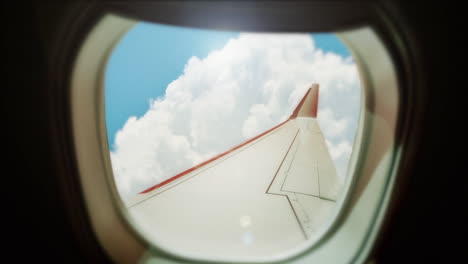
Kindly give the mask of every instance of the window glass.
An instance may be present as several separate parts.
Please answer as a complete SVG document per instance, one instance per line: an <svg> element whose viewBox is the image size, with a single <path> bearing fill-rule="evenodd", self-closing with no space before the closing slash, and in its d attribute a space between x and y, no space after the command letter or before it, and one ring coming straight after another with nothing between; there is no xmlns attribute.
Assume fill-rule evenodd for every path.
<svg viewBox="0 0 468 264"><path fill-rule="evenodd" d="M320 228L327 223L342 191L358 122L360 106L360 83L357 67L349 51L334 34L247 33L204 30L141 22L128 32L116 46L107 64L105 76L105 111L109 149L116 187L131 215L144 233L154 241L168 248L205 256L260 257L283 252L318 236ZM319 104L316 114L309 114L314 104ZM307 113L294 116L295 110L302 108Z"/></svg>

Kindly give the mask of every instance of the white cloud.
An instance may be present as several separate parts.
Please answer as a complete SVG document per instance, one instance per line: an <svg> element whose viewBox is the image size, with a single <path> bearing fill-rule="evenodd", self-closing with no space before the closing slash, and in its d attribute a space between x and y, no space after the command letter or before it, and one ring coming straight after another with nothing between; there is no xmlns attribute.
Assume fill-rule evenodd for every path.
<svg viewBox="0 0 468 264"><path fill-rule="evenodd" d="M320 110L320 114L318 114L317 118L319 121L320 126L323 132L327 137L328 138L335 138L341 136L346 130L348 126L348 122L350 122L350 119L345 117L338 119L335 114L331 108L323 108L321 109Z"/></svg>
<svg viewBox="0 0 468 264"><path fill-rule="evenodd" d="M347 141L342 141L339 143L335 144L328 140L326 140L326 143L328 147L330 154L333 160L337 160L343 157L349 156L351 154L352 148L349 142Z"/></svg>
<svg viewBox="0 0 468 264"><path fill-rule="evenodd" d="M354 131L349 131L349 124L357 121L358 114L355 105L359 103L359 82L355 63L332 53L327 53L315 48L312 38L307 34L241 34L238 38L232 39L220 50L213 51L205 58L191 57L185 66L184 73L168 85L165 96L152 101L150 109L140 118L131 117L116 136L115 151L110 153L118 190L124 199L156 184L214 155L230 148L266 130L287 119L312 82L320 83L319 121L325 135L330 141L330 150L335 162L350 154ZM337 169L341 174L343 169Z"/></svg>
<svg viewBox="0 0 468 264"><path fill-rule="evenodd" d="M330 154L335 164L336 169L338 174L342 181L343 179L347 169L348 164L352 150L352 144L353 143L348 140L343 140L339 142L334 143L326 138L326 143Z"/></svg>

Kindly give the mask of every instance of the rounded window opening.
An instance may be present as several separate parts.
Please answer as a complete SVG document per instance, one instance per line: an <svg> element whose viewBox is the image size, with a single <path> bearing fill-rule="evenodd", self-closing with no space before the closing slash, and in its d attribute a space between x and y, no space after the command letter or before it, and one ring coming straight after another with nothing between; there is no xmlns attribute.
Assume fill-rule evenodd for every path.
<svg viewBox="0 0 468 264"><path fill-rule="evenodd" d="M317 241L336 216L340 200L349 182L347 171L362 108L361 87L357 65L346 47L334 33L257 33L205 30L143 22L139 22L123 36L109 57L105 71L105 117L109 149L115 185L131 220L140 233L154 245L182 255L210 259L253 259L285 254L294 249Z"/></svg>

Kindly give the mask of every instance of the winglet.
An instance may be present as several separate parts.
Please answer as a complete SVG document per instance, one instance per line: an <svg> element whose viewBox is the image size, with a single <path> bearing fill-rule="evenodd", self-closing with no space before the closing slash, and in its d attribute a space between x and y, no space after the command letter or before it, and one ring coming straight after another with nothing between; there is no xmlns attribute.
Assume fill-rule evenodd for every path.
<svg viewBox="0 0 468 264"><path fill-rule="evenodd" d="M319 85L315 83L314 83L304 96L294 111L290 118L291 119L293 119L299 117L310 117L317 118L318 101L319 89Z"/></svg>

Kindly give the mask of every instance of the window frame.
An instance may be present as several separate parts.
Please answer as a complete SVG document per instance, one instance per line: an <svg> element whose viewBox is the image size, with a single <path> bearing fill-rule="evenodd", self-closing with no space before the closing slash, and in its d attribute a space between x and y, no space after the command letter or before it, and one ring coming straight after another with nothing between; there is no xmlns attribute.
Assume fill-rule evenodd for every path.
<svg viewBox="0 0 468 264"><path fill-rule="evenodd" d="M77 73L72 73L74 66L65 68L69 70L67 77L68 76L71 82L71 88L69 100L71 106L70 115L72 122L75 122L72 131L76 158L77 176L81 184L82 193L84 202L89 214L90 220L100 244L106 249L107 253L111 255L114 260L123 261L127 261L139 259L142 256L147 253L141 243L145 243L145 241L140 238L134 236L137 235L132 231L131 223L125 222L129 219L124 219L122 214L117 212L121 209L113 203L113 199L100 197L101 201L99 206L92 204L97 202L96 200L90 199L90 192L96 192L96 186L91 186L86 184L86 180L83 179L84 175L89 175L83 171L80 156L79 151L80 145L77 139L81 133L75 130L78 127L85 128L81 122L78 122L78 120L86 122L87 118L77 117L77 108L83 107L81 103L76 100L76 96L74 93L77 89L73 82L73 77L72 75ZM384 43L388 46L385 47L391 59L392 63L399 66L404 65L403 70L395 71L397 80L396 81L398 86L397 89L400 93L400 98L404 98L399 103L398 123L396 125L395 138L395 142L397 146L395 159L400 159L401 152L407 137L408 122L408 118L402 117L402 109L404 109L406 116L411 115L411 109L408 103L408 96L411 100L415 100L406 90L401 94L402 89L400 84L405 80L405 74L408 70L407 61L405 63L405 47L401 48L400 46L395 52L395 40L390 38L391 41ZM119 4L117 5L111 5L107 6L99 5L83 5L83 10L87 10L81 16L81 18L77 19L74 23L70 23L73 25L72 29L77 29L64 34L69 36L69 39L73 39L73 34L79 35L82 37L78 43L80 45L75 44L74 48L77 59L75 66L79 64L80 56L82 55L77 55L79 50L81 49L80 53L84 50L79 46L84 43L83 40L89 41L92 36L87 34L93 34L95 24L103 15L108 13L110 11L120 13L124 13L124 11L129 5L127 4ZM115 222L117 228L128 232L126 236L122 233L117 242L115 240L109 243L106 239L115 239L115 235L103 234L103 231L96 224L96 214L101 214L101 218L103 213L98 213L91 208L95 207L104 208L103 206L109 205L113 204L111 207L115 218L110 222ZM388 35L392 35L392 30L395 30L394 26L386 15L387 14L382 14L382 9L374 9L368 8L366 12L372 13L373 12L378 13L382 16L383 20L387 19L387 21L381 21L375 24L370 23L378 36L385 40L389 39ZM102 145L108 141L103 139L102 130L105 134L105 129L102 129L102 125L105 125L103 118L103 110L98 115L97 120L101 120L99 124L95 128L88 131L86 136L87 140L94 138L93 140L98 140L95 142L101 142L96 145L101 147L99 151L104 157L103 150L107 148ZM381 211L382 211L377 218L378 226L380 226L387 207L390 199L391 191L390 187L386 193L385 197L383 197L383 202L387 204ZM360 254L355 260L365 259L368 256L373 243L371 243L364 247L369 249L364 249L367 253ZM336 22L335 26L330 26L330 28L340 28L342 29L349 28L349 22L348 24L341 21L337 22ZM165 258L167 257L176 260L185 260L179 256L172 256L168 254L160 251L160 257ZM395 179L398 166L393 167L390 185L392 185ZM104 95L94 94L94 99L92 104L95 111L98 104L96 98ZM353 40L351 39L346 40L347 36L343 35L343 39L352 47ZM69 47L67 49L61 49L61 52L69 52L74 49ZM295 256L295 260L301 259L306 253ZM319 5L313 6L307 8L317 11ZM369 19L368 13L358 18L362 19ZM93 17L91 21L84 23L84 18L88 18ZM112 186L109 186L109 182L107 178L105 185L112 190ZM377 231L372 233L374 238L377 235L379 227ZM104 165L106 171L109 171L109 165ZM286 6L288 10L295 10L290 6ZM361 24L357 18L355 25ZM204 13L202 4L201 10L199 14ZM373 70L372 67L368 67L369 72ZM356 49L351 48L352 52L356 52ZM358 158L353 154L353 160ZM250 5L251 8L257 8L251 4ZM134 10L132 14L139 13ZM102 77L99 78L100 82L102 83ZM98 92L103 94L103 89ZM90 109L86 109L89 115ZM126 240L128 243L121 243ZM384 34L382 34L382 29L384 29ZM102 168L97 170L102 172ZM103 157L99 158L102 162ZM126 6L122 9L122 5ZM162 6L158 6L159 10ZM79 31L80 27L82 27L81 31ZM87 27L87 31L83 29ZM135 242L137 244L130 245ZM336 26L341 23L341 26ZM106 54L108 54L109 50L108 49ZM128 244L123 247L123 244ZM72 198L71 200L76 199L77 198ZM338 11L335 15L339 14ZM114 189L114 195L116 194ZM126 249L123 251L120 249ZM139 6L144 6L145 4ZM290 258L289 260L294 260Z"/></svg>

